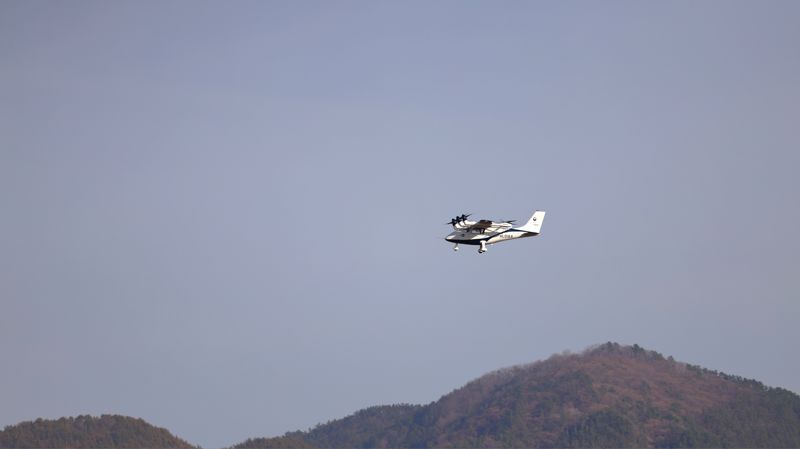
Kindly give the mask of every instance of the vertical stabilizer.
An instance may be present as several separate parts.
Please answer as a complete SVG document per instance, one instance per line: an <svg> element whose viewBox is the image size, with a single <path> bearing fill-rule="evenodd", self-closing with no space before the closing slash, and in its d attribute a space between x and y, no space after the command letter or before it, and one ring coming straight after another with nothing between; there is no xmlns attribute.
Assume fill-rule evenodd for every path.
<svg viewBox="0 0 800 449"><path fill-rule="evenodd" d="M541 227L545 217L546 211L535 211L531 218L530 218L526 224L520 227L516 228L517 229L538 234L540 233Z"/></svg>

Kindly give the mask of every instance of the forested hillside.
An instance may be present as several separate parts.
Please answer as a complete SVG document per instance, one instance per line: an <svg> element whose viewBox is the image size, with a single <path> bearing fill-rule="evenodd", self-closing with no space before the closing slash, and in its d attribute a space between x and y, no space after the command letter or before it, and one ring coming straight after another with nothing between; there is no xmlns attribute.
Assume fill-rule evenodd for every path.
<svg viewBox="0 0 800 449"><path fill-rule="evenodd" d="M427 405L400 404L367 408L347 417L319 425L308 432L295 431L276 438L252 438L232 447L236 449L415 448L443 447L462 448L536 447L541 448L620 447L745 447L800 448L800 396L784 389L767 387L759 382L682 363L640 347L607 343L578 354L555 355L544 361L499 370L481 377ZM189 443L140 419L115 415L105 415L30 421L7 427L0 434L0 448L193 448Z"/></svg>
<svg viewBox="0 0 800 449"><path fill-rule="evenodd" d="M682 363L640 347L608 343L579 354L553 356L546 361L500 370L481 377L425 406L402 405L373 407L317 427L308 432L286 433L283 441L320 448L473 447L800 447L800 397L785 389L767 387L758 382ZM274 447L275 439L250 440L237 448Z"/></svg>
<svg viewBox="0 0 800 449"><path fill-rule="evenodd" d="M107 448L176 448L187 449L195 447L185 441L174 436L166 429L155 427L141 419L115 415L103 415L99 417L81 415L81 416L51 420L39 419L8 426L0 433L0 448Z"/></svg>

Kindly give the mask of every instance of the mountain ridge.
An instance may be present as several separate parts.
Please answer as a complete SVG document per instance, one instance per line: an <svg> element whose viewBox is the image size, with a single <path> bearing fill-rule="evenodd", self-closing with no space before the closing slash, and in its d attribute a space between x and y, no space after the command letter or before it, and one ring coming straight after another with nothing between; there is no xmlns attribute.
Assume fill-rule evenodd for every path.
<svg viewBox="0 0 800 449"><path fill-rule="evenodd" d="M195 449L199 446L194 446L170 433L167 429L151 425L142 419L119 415L104 414L100 416L82 415L74 417L64 417L53 420L39 418L32 421L24 421L14 425L6 426L0 433L0 448L13 448L17 449L30 448L102 448L107 449L126 448Z"/></svg>
<svg viewBox="0 0 800 449"><path fill-rule="evenodd" d="M288 432L278 437L250 438L229 449L287 449L471 447L475 448L526 447L554 448L596 447L800 447L800 396L783 388L766 386L758 381L724 373L681 362L635 345L625 346L610 342L590 347L579 353L557 353L546 359L491 371L425 405L407 404L381 405L365 408L345 417L320 424L307 431ZM117 415L82 416L22 422L0 430L0 448L198 448L166 431L141 419Z"/></svg>
<svg viewBox="0 0 800 449"><path fill-rule="evenodd" d="M800 397L786 389L768 387L757 381L722 373L681 362L635 345L625 346L610 342L574 354L556 354L547 359L492 371L426 405L399 405L370 407L343 418L319 425L306 432L288 432L282 436L284 444L322 448L352 447L375 448L406 447L800 447ZM268 446L274 442L267 437L234 445L232 449L251 449Z"/></svg>

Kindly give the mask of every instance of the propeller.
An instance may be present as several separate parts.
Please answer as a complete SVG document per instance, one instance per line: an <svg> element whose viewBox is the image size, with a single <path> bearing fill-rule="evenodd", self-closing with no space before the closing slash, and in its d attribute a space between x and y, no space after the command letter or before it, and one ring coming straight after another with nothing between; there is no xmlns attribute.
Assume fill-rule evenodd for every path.
<svg viewBox="0 0 800 449"><path fill-rule="evenodd" d="M451 219L449 223L444 223L446 224L450 224L451 226L455 226L460 223L464 222L471 214L463 214L461 215Z"/></svg>

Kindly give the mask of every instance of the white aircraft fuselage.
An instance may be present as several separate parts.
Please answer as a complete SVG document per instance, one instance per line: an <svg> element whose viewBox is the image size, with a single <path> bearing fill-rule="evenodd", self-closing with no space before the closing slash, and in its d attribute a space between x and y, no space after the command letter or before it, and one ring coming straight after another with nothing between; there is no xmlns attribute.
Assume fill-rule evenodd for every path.
<svg viewBox="0 0 800 449"><path fill-rule="evenodd" d="M545 215L545 211L536 211L526 224L518 227L513 226L512 221L498 222L487 220L473 221L463 220L453 224L454 230L444 238L448 241L455 244L454 250L458 250L458 244L473 245L480 245L479 253L484 253L487 245L521 238L538 236Z"/></svg>

